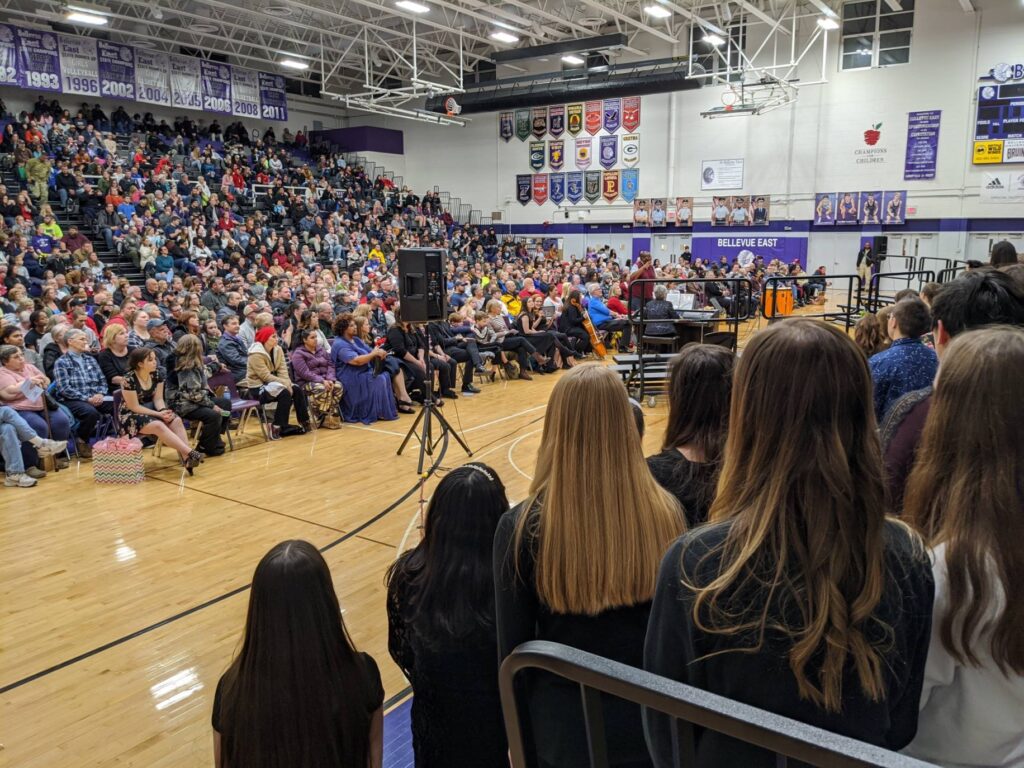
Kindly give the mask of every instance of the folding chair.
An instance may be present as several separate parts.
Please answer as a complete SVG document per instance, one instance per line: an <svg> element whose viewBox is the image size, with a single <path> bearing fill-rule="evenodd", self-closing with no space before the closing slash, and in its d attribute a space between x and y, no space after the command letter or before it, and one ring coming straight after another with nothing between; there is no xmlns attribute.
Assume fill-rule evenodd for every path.
<svg viewBox="0 0 1024 768"><path fill-rule="evenodd" d="M231 403L230 408L232 417L238 417L238 424L236 428L236 436L241 435L253 411L255 411L264 439L269 441L270 437L267 429L266 416L263 406L258 400L244 399L239 396L237 385L232 375L228 372L221 372L209 378L208 384L213 391L220 387L225 387L228 391ZM228 434L231 450L233 450L233 443L228 429Z"/></svg>

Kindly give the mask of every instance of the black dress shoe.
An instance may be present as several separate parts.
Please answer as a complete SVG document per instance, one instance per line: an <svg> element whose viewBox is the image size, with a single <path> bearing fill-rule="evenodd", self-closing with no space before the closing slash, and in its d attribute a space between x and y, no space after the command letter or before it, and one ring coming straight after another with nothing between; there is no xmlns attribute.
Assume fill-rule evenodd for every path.
<svg viewBox="0 0 1024 768"><path fill-rule="evenodd" d="M473 394L477 394L482 391L471 384L466 384L468 385L463 386L461 391L464 393Z"/></svg>
<svg viewBox="0 0 1024 768"><path fill-rule="evenodd" d="M288 425L280 429L281 436L284 437L305 434L306 430L300 426Z"/></svg>
<svg viewBox="0 0 1024 768"><path fill-rule="evenodd" d="M458 399L458 394L453 390L445 390L440 393L442 398L453 399Z"/></svg>

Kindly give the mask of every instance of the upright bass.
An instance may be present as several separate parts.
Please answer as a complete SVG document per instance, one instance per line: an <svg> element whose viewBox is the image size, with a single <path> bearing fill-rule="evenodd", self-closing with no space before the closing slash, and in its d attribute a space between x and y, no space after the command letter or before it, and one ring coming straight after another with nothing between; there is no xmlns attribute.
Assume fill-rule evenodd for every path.
<svg viewBox="0 0 1024 768"><path fill-rule="evenodd" d="M607 355L607 351L604 345L600 340L586 310L583 307L579 299L572 299L570 303L579 310L582 316L583 326L588 333L592 348L596 356L600 359L604 359Z"/></svg>

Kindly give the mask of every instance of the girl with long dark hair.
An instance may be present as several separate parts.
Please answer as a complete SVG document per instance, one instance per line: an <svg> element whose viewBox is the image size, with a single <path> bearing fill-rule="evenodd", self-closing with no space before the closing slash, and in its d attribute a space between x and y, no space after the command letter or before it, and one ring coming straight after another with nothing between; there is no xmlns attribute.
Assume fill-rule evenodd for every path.
<svg viewBox="0 0 1024 768"><path fill-rule="evenodd" d="M734 378L728 438L709 523L681 537L664 556L647 632L644 665L649 671L837 733L894 750L907 746L916 731L933 598L933 579L920 539L905 525L888 517L868 363L851 338L834 327L811 319L790 319L755 334L739 361ZM697 735L697 766L775 766L775 755L711 731ZM657 766L671 765L671 726L662 716L649 715L648 738Z"/></svg>
<svg viewBox="0 0 1024 768"><path fill-rule="evenodd" d="M346 630L327 564L315 547L307 542L292 540L275 545L260 561L253 576L243 647L219 682L215 694L212 720L217 768L380 768L382 759L383 705L384 693L377 664L371 656L357 651Z"/></svg>
<svg viewBox="0 0 1024 768"><path fill-rule="evenodd" d="M508 768L508 754L498 689L496 660L497 648L494 608L494 582L491 562L494 536L498 521L509 507L502 481L490 467L474 462L455 469L439 483L428 507L422 543L397 559L388 574L389 651L412 685L414 693L412 712L413 743L417 768L448 768L457 765L478 768Z"/></svg>
<svg viewBox="0 0 1024 768"><path fill-rule="evenodd" d="M705 522L713 499L729 421L729 406L735 357L729 350L714 345L688 344L672 359L669 389L669 415L661 452L646 460L657 482L680 500L690 528Z"/></svg>

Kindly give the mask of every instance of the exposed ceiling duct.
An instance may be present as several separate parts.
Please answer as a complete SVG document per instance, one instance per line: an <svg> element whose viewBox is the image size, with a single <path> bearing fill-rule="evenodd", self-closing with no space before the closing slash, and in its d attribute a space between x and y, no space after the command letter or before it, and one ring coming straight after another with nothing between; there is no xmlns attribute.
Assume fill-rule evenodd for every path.
<svg viewBox="0 0 1024 768"><path fill-rule="evenodd" d="M689 65L686 59L663 59L607 67L596 70L577 69L494 81L476 86L470 86L455 98L463 115L578 101L625 96L645 95L700 88L703 80L688 78ZM445 112L444 97L427 98L425 109L432 112ZM694 64L694 74L703 74L703 69Z"/></svg>

